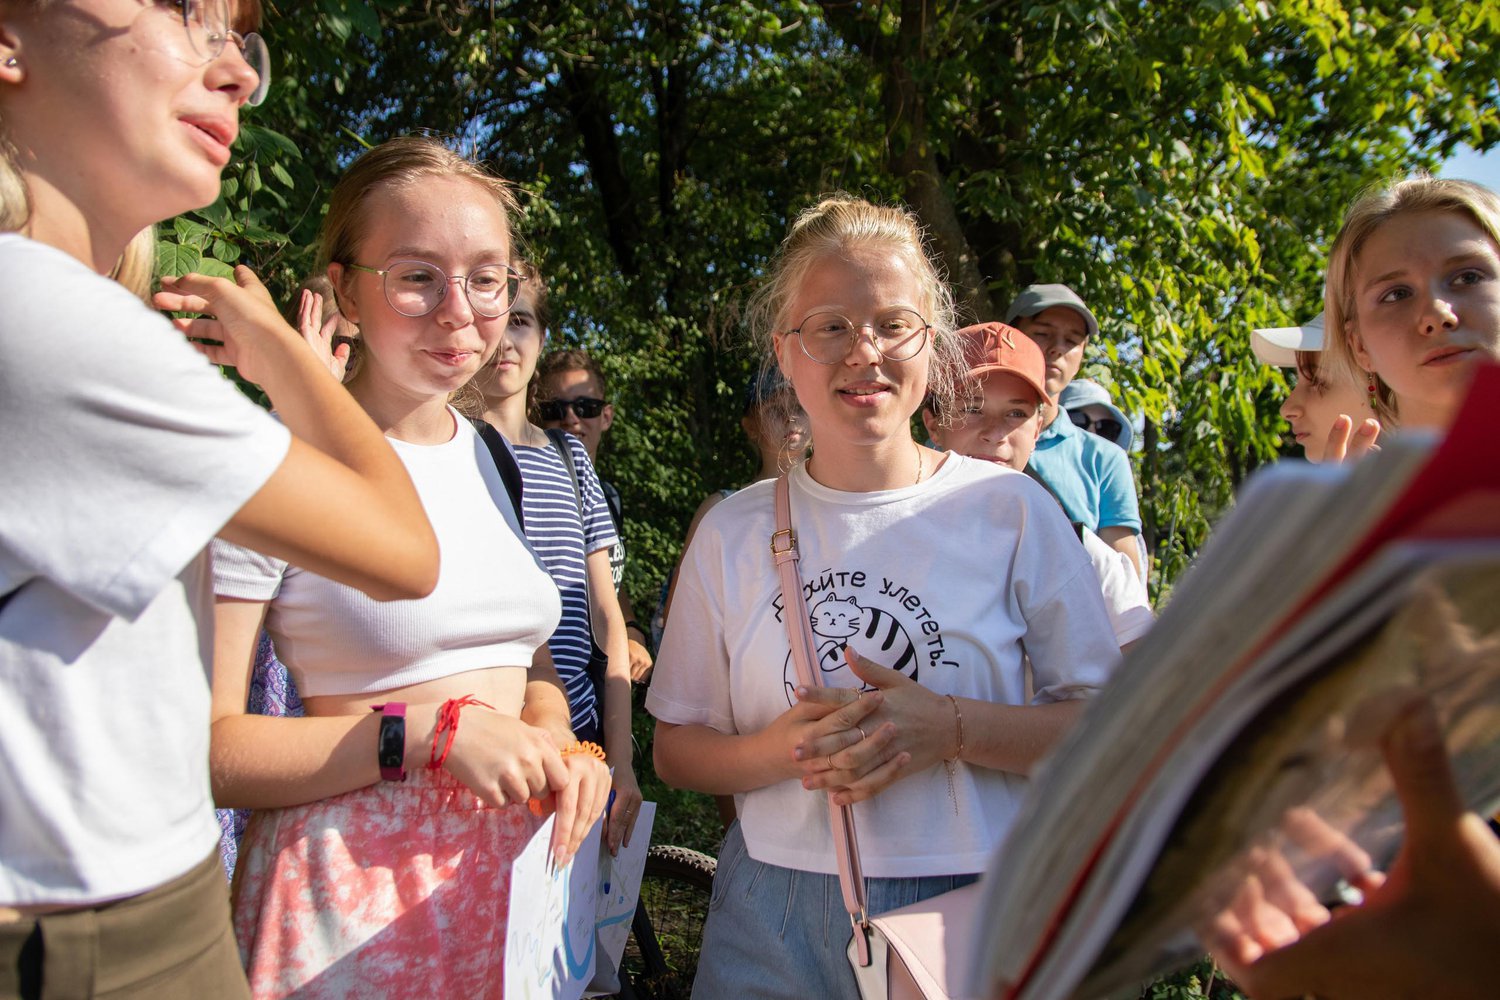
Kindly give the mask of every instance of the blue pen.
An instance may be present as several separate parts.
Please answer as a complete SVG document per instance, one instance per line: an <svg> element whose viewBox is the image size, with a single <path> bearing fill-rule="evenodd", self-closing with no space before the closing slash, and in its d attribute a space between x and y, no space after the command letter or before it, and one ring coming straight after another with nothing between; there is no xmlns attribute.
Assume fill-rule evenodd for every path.
<svg viewBox="0 0 1500 1000"><path fill-rule="evenodd" d="M612 812L612 808L616 799L616 791L612 788L609 795L606 806L606 817ZM611 885L610 881L606 880L602 882L601 891L604 896L608 896L611 889Z"/></svg>

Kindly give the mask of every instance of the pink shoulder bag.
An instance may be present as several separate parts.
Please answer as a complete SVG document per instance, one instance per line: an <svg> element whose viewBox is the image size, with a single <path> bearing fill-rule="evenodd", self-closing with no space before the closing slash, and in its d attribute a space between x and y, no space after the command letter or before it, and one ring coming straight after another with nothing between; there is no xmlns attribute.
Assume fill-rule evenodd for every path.
<svg viewBox="0 0 1500 1000"><path fill-rule="evenodd" d="M847 952L863 1000L950 1000L959 996L948 987L950 981L956 986L963 974L957 965L968 953L968 940L979 899L976 883L873 918L869 916L852 806L838 806L829 799L830 819L843 899L854 933ZM790 646L801 684L809 688L821 685L820 672L814 668L814 640L797 564L799 557L796 534L791 525L788 476L784 474L777 480L775 496L776 529L771 538L771 549L779 576Z"/></svg>

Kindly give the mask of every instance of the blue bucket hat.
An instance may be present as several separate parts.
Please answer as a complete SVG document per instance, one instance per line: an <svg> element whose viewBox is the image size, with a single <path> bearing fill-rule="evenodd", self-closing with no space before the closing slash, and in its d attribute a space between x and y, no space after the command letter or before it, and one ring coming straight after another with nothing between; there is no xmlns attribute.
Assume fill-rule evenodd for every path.
<svg viewBox="0 0 1500 1000"><path fill-rule="evenodd" d="M1115 443L1128 452L1133 441L1133 428L1131 422L1113 402L1107 389L1096 382L1086 379L1075 379L1059 393L1058 402L1064 409L1080 408L1090 405L1097 405L1106 408L1119 423L1122 429Z"/></svg>

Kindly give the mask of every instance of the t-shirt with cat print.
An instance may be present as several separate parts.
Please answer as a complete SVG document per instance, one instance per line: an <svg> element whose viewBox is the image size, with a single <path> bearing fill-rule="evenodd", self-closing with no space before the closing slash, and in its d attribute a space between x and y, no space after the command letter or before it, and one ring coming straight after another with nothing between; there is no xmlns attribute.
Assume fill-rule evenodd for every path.
<svg viewBox="0 0 1500 1000"><path fill-rule="evenodd" d="M843 661L845 645L939 693L1018 705L1027 703L1023 651L1031 657L1036 704L1087 697L1103 684L1120 658L1094 570L1062 512L1040 486L1021 474L951 453L931 477L912 487L872 493L846 493L823 487L798 466L790 474L791 513L800 551L799 567L824 684L853 686L859 682ZM770 556L775 482L767 479L736 493L706 514L682 565L671 618L658 656L646 708L667 723L709 726L725 734L751 734L766 727L794 703L795 670L783 618L779 581ZM940 764L902 779L855 808L865 875L903 877L979 872L1013 820L1029 784L1025 776L964 764L957 765L951 797L946 769ZM748 852L759 861L807 871L836 873L825 795L788 780L736 796Z"/></svg>

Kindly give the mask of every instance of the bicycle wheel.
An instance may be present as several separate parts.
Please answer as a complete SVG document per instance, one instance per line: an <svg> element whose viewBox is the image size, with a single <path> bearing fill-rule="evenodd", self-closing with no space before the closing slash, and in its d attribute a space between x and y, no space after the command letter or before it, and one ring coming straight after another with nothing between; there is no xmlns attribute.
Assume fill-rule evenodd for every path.
<svg viewBox="0 0 1500 1000"><path fill-rule="evenodd" d="M648 851L640 893L640 900L622 961L622 997L632 996L645 1000L687 1000L691 993L717 860L701 852L674 846L655 846Z"/></svg>

